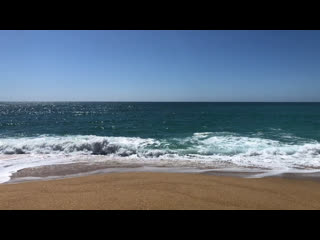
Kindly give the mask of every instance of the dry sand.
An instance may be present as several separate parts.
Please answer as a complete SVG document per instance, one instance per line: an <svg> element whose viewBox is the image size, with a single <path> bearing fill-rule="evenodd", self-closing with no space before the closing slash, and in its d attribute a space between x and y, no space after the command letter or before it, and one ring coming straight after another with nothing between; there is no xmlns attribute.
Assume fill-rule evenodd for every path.
<svg viewBox="0 0 320 240"><path fill-rule="evenodd" d="M252 179L194 174L170 173L113 173L109 174L97 175L65 179L0 185L0 209L320 209L320 183L308 180L273 178Z"/></svg>

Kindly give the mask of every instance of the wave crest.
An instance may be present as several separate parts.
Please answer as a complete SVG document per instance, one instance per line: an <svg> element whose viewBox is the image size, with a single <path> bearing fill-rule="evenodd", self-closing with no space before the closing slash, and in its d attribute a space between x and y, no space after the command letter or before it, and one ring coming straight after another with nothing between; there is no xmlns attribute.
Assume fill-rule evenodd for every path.
<svg viewBox="0 0 320 240"><path fill-rule="evenodd" d="M120 158L140 159L164 159L167 161L191 160L195 162L201 162L205 165L210 163L230 163L238 166L270 168L300 168L298 167L320 168L320 144L315 141L307 143L303 142L299 144L291 144L269 139L253 137L247 137L229 133L215 133L206 132L202 133L196 133L189 137L181 138L161 139L130 137L75 136L42 136L31 138L12 138L0 139L0 154L24 154L75 155L101 155Z"/></svg>
<svg viewBox="0 0 320 240"><path fill-rule="evenodd" d="M35 138L4 139L0 139L0 154L30 154L34 153L39 154L48 154L61 153L70 154L75 153L99 155L105 155L117 153L121 156L124 156L136 153L136 148L142 147L149 143L154 142L150 139L132 138L125 138L119 137L119 138L92 136L68 136L64 137L42 136Z"/></svg>

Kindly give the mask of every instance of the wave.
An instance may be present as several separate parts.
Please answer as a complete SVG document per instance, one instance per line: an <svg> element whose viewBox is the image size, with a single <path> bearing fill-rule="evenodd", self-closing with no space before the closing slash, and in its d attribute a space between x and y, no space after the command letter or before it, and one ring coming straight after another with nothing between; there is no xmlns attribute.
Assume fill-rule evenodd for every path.
<svg viewBox="0 0 320 240"><path fill-rule="evenodd" d="M275 140L253 137L240 136L230 133L219 133L203 132L201 133L194 133L192 136L183 138L161 139L130 137L110 137L94 136L90 135L86 136L46 136L19 138L8 138L0 139L0 154L57 154L61 153L68 154L78 153L80 154L109 155L113 154L121 157L128 156L137 155L141 157L159 157L166 154L176 154L187 157L195 154L201 156L253 156L265 155L274 156L293 156L299 154L305 154L305 156L320 156L320 144L316 141L300 144L293 144L285 143Z"/></svg>
<svg viewBox="0 0 320 240"><path fill-rule="evenodd" d="M39 136L41 137L29 138L22 138L0 139L0 154L52 154L63 153L68 154L77 153L84 154L105 155L117 153L121 156L134 154L138 148L144 147L145 145L152 144L153 139L130 138L122 137L114 137L86 136L67 136L63 137L55 136Z"/></svg>
<svg viewBox="0 0 320 240"><path fill-rule="evenodd" d="M131 137L112 137L94 136L90 135L86 136L45 136L18 138L8 138L0 139L0 154L55 154L88 155L102 155L116 157L141 158L155 158L200 159L215 161L225 161L232 162L237 164L254 166L263 162L264 165L280 164L285 165L289 163L298 165L308 165L312 167L320 167L320 143L313 141L307 143L295 144L285 143L275 140L253 137L240 136L230 133L219 133L203 132L201 133L194 133L192 136L183 138L160 139Z"/></svg>
<svg viewBox="0 0 320 240"><path fill-rule="evenodd" d="M227 132L214 133L210 132L199 132L187 137L162 139L131 137L108 137L88 135L68 136L53 136L45 135L34 137L8 138L0 138L0 182L7 181L12 173L24 168L56 164L62 164L83 162L87 163L104 162L119 166L134 164L142 166L179 168L183 167L199 169L220 169L224 168L243 169L257 169L269 171L282 172L320 170L320 142L303 139L299 142L285 142L253 136L249 137Z"/></svg>

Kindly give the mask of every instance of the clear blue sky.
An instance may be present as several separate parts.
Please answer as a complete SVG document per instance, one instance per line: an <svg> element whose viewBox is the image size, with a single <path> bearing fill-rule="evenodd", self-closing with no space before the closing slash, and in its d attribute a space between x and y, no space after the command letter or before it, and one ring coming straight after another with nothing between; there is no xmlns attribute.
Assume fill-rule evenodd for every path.
<svg viewBox="0 0 320 240"><path fill-rule="evenodd" d="M0 31L0 101L320 101L320 31Z"/></svg>

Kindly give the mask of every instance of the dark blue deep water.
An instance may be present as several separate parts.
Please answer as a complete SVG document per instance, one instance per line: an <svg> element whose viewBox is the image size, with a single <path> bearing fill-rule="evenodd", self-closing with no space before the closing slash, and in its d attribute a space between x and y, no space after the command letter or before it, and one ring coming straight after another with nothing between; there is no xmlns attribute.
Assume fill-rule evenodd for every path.
<svg viewBox="0 0 320 240"><path fill-rule="evenodd" d="M96 103L77 103L0 103L0 137L27 137L45 134L62 136L69 135L123 136L128 137L157 138L186 137L198 132L228 132L248 136L259 133L267 138L288 141L282 138L282 134L288 134L298 137L320 141L320 103L131 103Z"/></svg>

